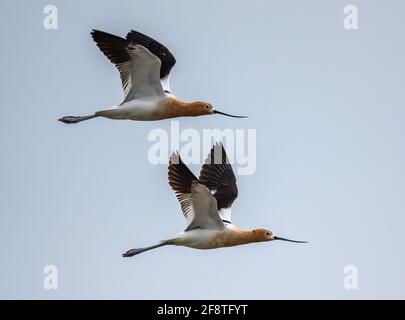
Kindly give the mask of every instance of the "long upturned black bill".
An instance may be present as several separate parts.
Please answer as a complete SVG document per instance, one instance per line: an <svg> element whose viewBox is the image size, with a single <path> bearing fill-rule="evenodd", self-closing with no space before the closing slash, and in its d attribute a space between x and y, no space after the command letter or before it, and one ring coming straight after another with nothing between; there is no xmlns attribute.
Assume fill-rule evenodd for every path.
<svg viewBox="0 0 405 320"><path fill-rule="evenodd" d="M218 114L219 114L231 117L238 118L247 118L247 116L241 116L233 115L222 112L215 110L214 109L213 113Z"/></svg>
<svg viewBox="0 0 405 320"><path fill-rule="evenodd" d="M293 240L285 238L274 236L273 240L274 239L275 240L279 240L291 242L298 243L307 243L307 241L303 241Z"/></svg>

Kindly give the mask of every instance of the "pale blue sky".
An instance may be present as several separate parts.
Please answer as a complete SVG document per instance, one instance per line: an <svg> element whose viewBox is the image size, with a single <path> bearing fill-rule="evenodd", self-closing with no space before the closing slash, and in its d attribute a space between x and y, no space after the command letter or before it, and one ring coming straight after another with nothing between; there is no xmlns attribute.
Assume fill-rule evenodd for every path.
<svg viewBox="0 0 405 320"><path fill-rule="evenodd" d="M261 299L284 298L405 298L405 265L403 231L405 223L405 125L405 84L404 3L399 1L213 1L150 0L106 1L18 1L2 0L0 4L2 50L0 64L1 95L0 140L2 155L0 162L0 298L166 298L210 298ZM282 236L311 241L306 246L282 242L266 243L209 251L168 246L128 260L121 258L121 253L132 247L148 245L182 230L184 222L178 203L167 182L167 166L153 166L147 161L148 133L154 128L170 129L170 121L148 123L97 119L69 127L55 120L66 114L85 114L121 102L122 94L118 73L89 38L92 27L121 35L133 29L149 34L168 46L178 59L170 85L175 94L188 100L209 100L226 112L250 115L246 120L219 117L181 118L180 128L255 128L257 132L257 169L255 175L239 177L239 197L233 208L233 222L243 228L267 227ZM359 31L348 31L343 28L343 7L351 2L359 7ZM43 28L43 7L48 4L55 4L59 11L59 30L49 32ZM43 288L43 267L50 264L57 265L59 273L59 290L50 292ZM343 267L349 264L357 265L359 272L359 289L348 291L343 288Z"/></svg>

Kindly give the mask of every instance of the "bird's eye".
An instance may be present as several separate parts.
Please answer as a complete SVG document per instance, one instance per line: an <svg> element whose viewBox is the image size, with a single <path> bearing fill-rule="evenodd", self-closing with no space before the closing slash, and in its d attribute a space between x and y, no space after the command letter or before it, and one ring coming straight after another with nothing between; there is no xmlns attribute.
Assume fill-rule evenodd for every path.
<svg viewBox="0 0 405 320"><path fill-rule="evenodd" d="M270 233L268 232L265 233L267 234L265 235L270 236Z"/></svg>
<svg viewBox="0 0 405 320"><path fill-rule="evenodd" d="M209 109L209 105L206 105L205 108L208 109Z"/></svg>

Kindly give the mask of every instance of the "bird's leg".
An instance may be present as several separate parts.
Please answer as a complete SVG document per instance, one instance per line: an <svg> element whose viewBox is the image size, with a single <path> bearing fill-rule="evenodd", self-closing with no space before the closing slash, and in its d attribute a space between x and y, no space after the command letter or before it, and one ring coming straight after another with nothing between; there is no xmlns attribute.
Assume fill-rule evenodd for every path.
<svg viewBox="0 0 405 320"><path fill-rule="evenodd" d="M87 116L65 116L57 120L64 123L69 124L78 123L82 121L88 120L99 116L97 115L91 115Z"/></svg>
<svg viewBox="0 0 405 320"><path fill-rule="evenodd" d="M131 257L144 252L147 251L163 246L167 245L169 243L161 243L159 244L147 247L135 249L128 250L128 251L121 256L125 257Z"/></svg>

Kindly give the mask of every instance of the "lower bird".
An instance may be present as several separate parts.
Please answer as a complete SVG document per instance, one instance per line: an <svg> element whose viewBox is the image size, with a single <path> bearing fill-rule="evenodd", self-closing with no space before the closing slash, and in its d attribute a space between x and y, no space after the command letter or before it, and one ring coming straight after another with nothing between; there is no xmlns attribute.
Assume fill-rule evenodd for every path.
<svg viewBox="0 0 405 320"><path fill-rule="evenodd" d="M176 61L173 55L165 46L148 36L136 31L130 31L125 38L94 29L91 34L94 41L107 58L115 65L119 72L125 96L123 102L110 108L98 111L93 114L85 116L65 116L57 120L69 124L77 123L98 117L103 117L111 119L123 119L145 121L159 120L179 117L196 116L219 114L232 117L241 118L245 117L228 114L217 110L211 103L201 101L189 102L184 101L172 95L169 84L169 78Z"/></svg>
<svg viewBox="0 0 405 320"><path fill-rule="evenodd" d="M175 192L181 206L182 211L187 221L187 226L185 231L151 246L142 248L132 249L123 254L123 257L130 257L163 246L170 245L183 246L198 249L211 249L234 246L251 243L279 240L301 243L305 242L275 236L271 230L267 229L243 230L239 228L231 222L231 207L238 194L236 178L228 159L222 143L217 143L212 149L201 170L199 180L183 162L178 152L171 155L168 172L169 184Z"/></svg>

